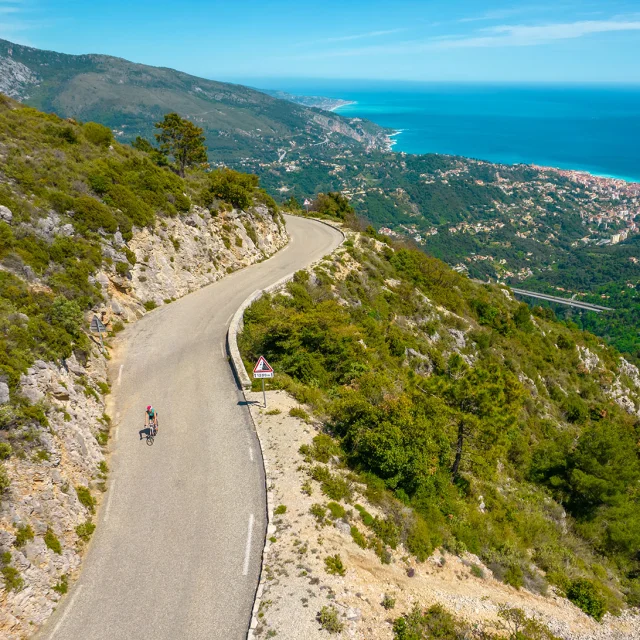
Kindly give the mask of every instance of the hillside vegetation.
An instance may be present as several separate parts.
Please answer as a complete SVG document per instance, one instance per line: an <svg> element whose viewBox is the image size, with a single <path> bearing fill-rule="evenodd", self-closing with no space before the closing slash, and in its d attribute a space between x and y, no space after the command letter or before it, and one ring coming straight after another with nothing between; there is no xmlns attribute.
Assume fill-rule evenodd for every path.
<svg viewBox="0 0 640 640"><path fill-rule="evenodd" d="M154 123L169 111L175 111L204 128L212 161L231 163L247 158L255 160L273 160L278 158L278 147L288 148L291 143L302 146L318 143L332 127L342 129L341 145L365 148L365 144L384 145L384 136L381 128L374 124L345 118L275 98L245 86L219 82L197 77L171 69L146 66L115 57L94 54L75 56L27 47L0 40L0 66L7 71L7 78L0 80L0 91L44 111L56 113L61 116L99 122L115 130L122 141L130 142L137 136L152 137Z"/></svg>
<svg viewBox="0 0 640 640"><path fill-rule="evenodd" d="M233 202L248 208L256 200L267 203L273 215L279 215L272 200L258 188L257 178L228 171L190 171L184 180L167 167L159 167L148 154L114 142L110 129L95 123L81 124L23 106L0 94L0 382L3 395L0 407L0 448L8 438L14 448L29 447L28 434L20 430L36 422L47 423L43 405L33 404L20 392L20 378L37 359L60 362L74 353L81 362L90 350L86 313L103 300L103 291L95 276L99 269L128 279L137 257L127 244L136 229L154 226L156 219L186 215L194 203L208 206L214 216L218 209L231 209ZM12 440L19 432L25 439Z"/></svg>
<svg viewBox="0 0 640 640"><path fill-rule="evenodd" d="M319 435L307 451L310 475L332 501L350 502L350 479L313 465L336 456L353 472L352 481L368 483L367 497L387 511L384 521L361 512L363 523L376 533L376 551L385 562L384 549L402 543L419 560L424 560L438 547L477 554L499 580L545 594L550 585L596 619L627 604L640 605L640 421L638 417L640 378L637 370L593 336L556 321L546 310L519 303L497 286L479 285L419 251L384 243L373 237L351 235L344 252L325 261L311 272L300 272L283 293L260 299L246 312L241 347L248 363L263 354L276 369L275 385L290 391L324 420L327 435Z"/></svg>

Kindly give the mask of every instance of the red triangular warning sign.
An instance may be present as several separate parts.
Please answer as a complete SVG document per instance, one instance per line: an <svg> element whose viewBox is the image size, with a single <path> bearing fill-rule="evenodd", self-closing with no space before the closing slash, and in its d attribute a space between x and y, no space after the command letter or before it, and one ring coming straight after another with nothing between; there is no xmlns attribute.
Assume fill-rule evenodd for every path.
<svg viewBox="0 0 640 640"><path fill-rule="evenodd" d="M273 370L264 357L261 355L255 366L253 370L254 374L259 373L273 373Z"/></svg>

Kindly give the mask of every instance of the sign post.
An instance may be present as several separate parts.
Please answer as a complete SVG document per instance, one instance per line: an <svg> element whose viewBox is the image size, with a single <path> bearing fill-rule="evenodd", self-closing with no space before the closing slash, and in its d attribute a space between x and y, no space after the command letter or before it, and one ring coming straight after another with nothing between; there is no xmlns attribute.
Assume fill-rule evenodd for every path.
<svg viewBox="0 0 640 640"><path fill-rule="evenodd" d="M254 379L262 379L262 386L264 405L265 409L267 406L265 384L264 380L267 378L274 378L274 372L273 368L269 365L264 356L260 356L260 357L255 366L253 371Z"/></svg>
<svg viewBox="0 0 640 640"><path fill-rule="evenodd" d="M104 353L105 351L102 333L106 331L106 327L98 317L97 315L94 315L91 321L90 326L90 330L95 333L99 333L101 345L102 352Z"/></svg>

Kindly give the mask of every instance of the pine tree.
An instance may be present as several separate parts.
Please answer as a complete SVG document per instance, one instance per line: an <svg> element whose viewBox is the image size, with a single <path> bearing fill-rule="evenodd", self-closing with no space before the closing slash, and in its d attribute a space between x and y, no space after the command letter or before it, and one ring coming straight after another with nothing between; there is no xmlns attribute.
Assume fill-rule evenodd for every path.
<svg viewBox="0 0 640 640"><path fill-rule="evenodd" d="M203 165L207 163L207 156L204 137L202 128L196 126L188 120L182 118L176 113L165 114L163 121L156 123L155 127L162 131L154 135L160 146L160 151L166 156L173 159L174 167L179 176L184 177L186 169L198 165Z"/></svg>

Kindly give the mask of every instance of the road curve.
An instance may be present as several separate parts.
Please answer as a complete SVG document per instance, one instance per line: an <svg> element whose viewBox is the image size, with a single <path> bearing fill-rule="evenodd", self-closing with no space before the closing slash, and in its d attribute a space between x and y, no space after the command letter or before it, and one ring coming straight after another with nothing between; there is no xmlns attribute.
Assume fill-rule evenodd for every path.
<svg viewBox="0 0 640 640"><path fill-rule="evenodd" d="M246 636L259 574L266 519L263 467L247 408L234 380L223 345L230 317L248 295L331 252L341 241L340 233L318 222L287 216L290 244L267 261L247 268L153 312L123 332L119 359L110 363L116 421L109 488L98 516L98 526L77 584L37 637L48 640L185 640L240 639ZM138 439L146 404L153 404L159 412L160 431L153 447Z"/></svg>

